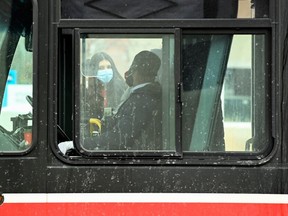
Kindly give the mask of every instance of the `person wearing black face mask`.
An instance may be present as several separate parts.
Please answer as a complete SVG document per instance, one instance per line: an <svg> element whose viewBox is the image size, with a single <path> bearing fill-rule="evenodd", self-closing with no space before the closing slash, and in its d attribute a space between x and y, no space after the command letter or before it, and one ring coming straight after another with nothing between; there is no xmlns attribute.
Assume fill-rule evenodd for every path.
<svg viewBox="0 0 288 216"><path fill-rule="evenodd" d="M125 74L126 83L130 86L129 93L113 115L112 121L107 128L103 129L102 134L96 138L95 142L88 140L84 144L85 149L120 150L160 150L162 145L162 92L160 84L155 81L156 76L161 64L160 58L155 54L149 51L142 51L136 55L129 70Z"/></svg>
<svg viewBox="0 0 288 216"><path fill-rule="evenodd" d="M159 83L155 81L156 76L161 64L161 60L160 59L155 53L148 51L142 51L136 55L129 70L124 74L125 80L127 85L129 86L124 93L121 98L121 102L115 112L117 112L118 109L123 103L130 95L133 90L133 89L137 88L142 85L151 84L157 88L161 88Z"/></svg>

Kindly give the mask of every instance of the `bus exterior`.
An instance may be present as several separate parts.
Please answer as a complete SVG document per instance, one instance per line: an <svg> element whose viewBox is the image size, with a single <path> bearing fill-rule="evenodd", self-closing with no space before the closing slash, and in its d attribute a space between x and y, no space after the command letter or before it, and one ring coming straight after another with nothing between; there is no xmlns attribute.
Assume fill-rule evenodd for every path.
<svg viewBox="0 0 288 216"><path fill-rule="evenodd" d="M1 215L196 215L288 215L288 166L288 117L286 113L288 98L288 70L286 62L288 58L288 0L124 0L120 1L88 0L0 0L0 211Z"/></svg>

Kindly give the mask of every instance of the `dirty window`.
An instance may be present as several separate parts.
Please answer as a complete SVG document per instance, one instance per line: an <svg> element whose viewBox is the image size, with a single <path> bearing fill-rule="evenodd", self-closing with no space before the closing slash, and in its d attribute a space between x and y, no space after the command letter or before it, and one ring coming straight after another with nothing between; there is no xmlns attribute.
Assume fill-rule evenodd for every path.
<svg viewBox="0 0 288 216"><path fill-rule="evenodd" d="M265 42L265 33L261 34L205 35L186 35L183 39L183 69L182 108L183 112L182 123L183 150L189 152L260 152L266 149L271 137L268 128L270 124L269 115L270 110L269 105L269 86L267 82L269 75L269 63L267 60L267 42Z"/></svg>
<svg viewBox="0 0 288 216"><path fill-rule="evenodd" d="M79 109L75 114L76 119L78 115L76 129L79 133L76 138L78 140L83 151L95 152L110 151L159 152L164 151L175 151L175 94L174 63L174 34L148 34L144 35L138 34L115 34L111 35L99 34L81 34L80 41L80 71L77 76L79 89L77 94Z"/></svg>
<svg viewBox="0 0 288 216"><path fill-rule="evenodd" d="M1 63L0 74L0 103L1 101L0 110L0 152L19 152L27 150L32 144L32 87L33 83L32 78L33 71L32 60L33 55L32 50L32 2L28 0L24 1L10 1L6 0L0 2L0 59Z"/></svg>

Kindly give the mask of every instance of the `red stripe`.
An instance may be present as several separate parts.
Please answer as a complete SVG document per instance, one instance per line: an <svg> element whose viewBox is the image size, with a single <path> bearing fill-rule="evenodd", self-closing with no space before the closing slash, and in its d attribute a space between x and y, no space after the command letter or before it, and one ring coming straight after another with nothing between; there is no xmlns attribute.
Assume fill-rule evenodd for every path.
<svg viewBox="0 0 288 216"><path fill-rule="evenodd" d="M195 203L30 203L26 204L22 203L5 203L0 206L0 215L14 216L27 216L25 215L34 216L59 216L57 215L66 216L87 216L104 215L143 216L164 215L171 216L185 215L200 216L211 216L209 215L218 216L288 216L288 204L239 204Z"/></svg>

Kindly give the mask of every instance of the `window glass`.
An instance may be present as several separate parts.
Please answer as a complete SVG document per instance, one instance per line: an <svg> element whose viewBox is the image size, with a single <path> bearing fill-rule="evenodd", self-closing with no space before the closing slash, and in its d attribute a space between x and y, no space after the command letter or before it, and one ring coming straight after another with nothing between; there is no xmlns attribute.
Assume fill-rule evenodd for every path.
<svg viewBox="0 0 288 216"><path fill-rule="evenodd" d="M0 59L1 63L0 74L0 102L0 152L19 152L27 150L32 144L32 73L33 69L32 62L32 54L30 45L32 32L31 33L32 17L32 2L27 0L25 1L11 1L1 1L0 6Z"/></svg>
<svg viewBox="0 0 288 216"><path fill-rule="evenodd" d="M267 61L265 47L265 34L238 34L234 35L185 35L183 42L183 69L182 108L183 114L182 119L183 151L206 152L259 152L264 150L267 146L270 136L268 128L269 124L268 113L270 109L267 105L269 98L267 83L268 75L266 65L270 65Z"/></svg>
<svg viewBox="0 0 288 216"><path fill-rule="evenodd" d="M104 151L117 151L121 150L139 152L175 151L175 94L174 63L174 34L81 34L80 39L80 71L77 77L78 94L76 98L78 98L79 110L75 113L76 119L76 129L79 133L75 139L78 140L83 151L95 152Z"/></svg>

